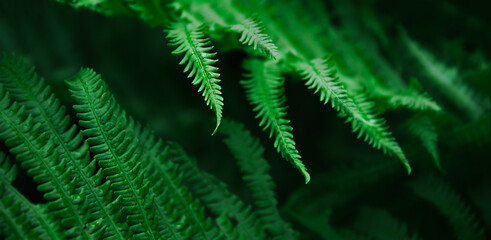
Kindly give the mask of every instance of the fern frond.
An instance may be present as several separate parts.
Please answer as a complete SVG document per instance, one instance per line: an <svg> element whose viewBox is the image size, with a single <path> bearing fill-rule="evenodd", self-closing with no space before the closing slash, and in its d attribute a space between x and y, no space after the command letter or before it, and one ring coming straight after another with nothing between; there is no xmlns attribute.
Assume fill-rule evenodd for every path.
<svg viewBox="0 0 491 240"><path fill-rule="evenodd" d="M353 132L358 132L358 138L364 136L364 140L368 142L368 144L377 149L381 149L386 153L390 155L395 155L404 165L410 174L411 168L405 155L386 125L384 119L378 118L374 113L373 104L362 97L355 99L348 95L347 91L338 78L335 70L332 65L332 59L315 59L310 62L305 62L299 61L295 67L303 76L306 86L310 89L314 89L314 93L319 93L321 101L325 104L331 101L331 107L336 109L341 117L346 117L346 122L351 122Z"/></svg>
<svg viewBox="0 0 491 240"><path fill-rule="evenodd" d="M279 58L279 54L277 46L273 42L270 36L265 33L265 28L261 20L256 16L246 19L240 24L232 26L232 30L241 33L241 37L238 41L245 45L251 46L261 54L263 54L275 60Z"/></svg>
<svg viewBox="0 0 491 240"><path fill-rule="evenodd" d="M156 180L161 182L155 192L157 196L156 200L166 207L171 206L173 211L179 216L183 216L182 222L183 228L181 231L187 235L197 237L203 239L215 239L219 237L217 231L219 229L213 227L211 220L204 215L204 209L201 203L192 196L188 188L183 183L186 174L179 174L179 166L170 160L172 156L170 148L164 145L161 139L157 139L154 135L148 128L144 128L130 117L128 117L128 123L126 129L131 130L127 132L138 139L144 150L148 155L144 160L148 161L146 172Z"/></svg>
<svg viewBox="0 0 491 240"><path fill-rule="evenodd" d="M33 119L31 115L27 116L26 112L24 107L20 107L16 102L12 103L8 94L3 90L3 86L0 83L0 139L4 140L6 145L10 147L10 152L16 156L16 160L22 164L22 167L28 169L28 174L33 176L34 181L38 183L38 190L44 193L44 197L48 202L48 206L61 224L67 238L74 238L91 239L90 232L85 229L85 225L89 223L87 220L91 215L87 212L87 202L83 195L77 195L75 188L79 179L71 175L71 170L67 165L66 160L60 157L54 147L53 141L48 138L47 134L42 132L40 124L34 124Z"/></svg>
<svg viewBox="0 0 491 240"><path fill-rule="evenodd" d="M217 84L221 81L217 78L221 75L217 73L218 68L212 65L218 61L212 58L217 54L209 52L213 49L210 39L204 35L206 29L205 25L197 27L191 24L182 22L178 22L171 25L167 36L170 42L170 45L177 46L177 47L172 53L176 55L183 54L185 55L179 64L185 64L184 72L189 72L188 78L193 78L192 85L199 85L198 93L203 91L204 100L211 109L215 111L217 121L215 129L211 135L215 134L221 122L223 105L223 98L221 95L221 87Z"/></svg>
<svg viewBox="0 0 491 240"><path fill-rule="evenodd" d="M442 170L441 164L440 164L438 151L437 146L437 142L438 136L436 132L435 128L430 118L426 116L422 115L417 115L408 121L409 132L418 138L431 156L435 162L438 169Z"/></svg>
<svg viewBox="0 0 491 240"><path fill-rule="evenodd" d="M246 90L247 97L251 105L255 106L253 110L257 112L256 118L260 119L259 126L263 127L263 130L269 129L269 138L274 137L274 146L283 157L303 174L306 183L310 182L310 176L305 166L301 160L301 156L295 146L292 132L293 128L289 125L290 121L286 119L286 109L283 105L286 101L283 85L284 81L277 66L271 61L263 61L255 59L245 61L243 65L248 72L245 76L248 80L242 80L241 83Z"/></svg>
<svg viewBox="0 0 491 240"><path fill-rule="evenodd" d="M229 149L237 160L238 165L248 188L252 194L258 211L259 219L264 227L271 233L273 239L295 239L296 232L282 219L277 208L277 203L274 192L275 185L272 178L268 173L270 167L266 160L262 157L264 151L258 139L252 137L249 131L241 124L229 120L224 122L222 129L224 134L228 137L224 141Z"/></svg>
<svg viewBox="0 0 491 240"><path fill-rule="evenodd" d="M403 36L403 40L412 56L417 60L426 72L427 76L431 78L440 89L445 96L470 117L474 119L478 118L486 110L481 100L477 97L476 93L469 88L464 82L462 82L456 69L454 68L450 68L442 63L438 62L438 60L414 41L404 34Z"/></svg>
<svg viewBox="0 0 491 240"><path fill-rule="evenodd" d="M363 207L357 219L354 224L356 229L375 239L382 240L392 240L396 239L401 240L416 240L420 238L415 234L409 235L406 225L393 217L390 213L385 210L377 209L373 208Z"/></svg>
<svg viewBox="0 0 491 240"><path fill-rule="evenodd" d="M95 154L94 158L102 169L114 193L122 197L122 209L126 216L129 227L136 239L159 239L158 231L156 231L155 214L155 209L152 208L154 203L154 196L151 190L151 183L145 174L140 173L142 163L138 161L141 153L137 140L128 137L125 130L114 117L120 109L116 105L114 99L99 75L89 69L82 69L78 75L66 81L70 89L72 96L76 103L73 107L77 112L79 123L84 128L83 133L91 146L90 150Z"/></svg>
<svg viewBox="0 0 491 240"><path fill-rule="evenodd" d="M117 223L121 215L119 208L121 204L119 199L112 199L112 191L107 191L109 182L102 183L102 171L95 172L95 161L90 161L87 141L82 142L83 138L82 134L76 130L76 125L70 125L70 120L59 100L50 92L50 87L46 85L43 79L38 78L34 68L25 63L21 58L4 54L0 60L0 81L5 87L16 101L27 107L26 111L33 116L34 121L40 124L42 131L52 138L51 139L60 156L66 159L74 174L80 180L77 184L75 191L78 193L84 193L89 200L89 209L93 213L91 219L92 223L105 227L104 232L104 236L110 236L110 239L125 239L128 237Z"/></svg>
<svg viewBox="0 0 491 240"><path fill-rule="evenodd" d="M477 240L481 239L485 239L484 232L479 223L467 204L448 184L441 179L434 176L427 176L425 177L421 177L412 181L409 185L415 194L432 204L439 211L446 217L454 229L457 239L462 240L473 239Z"/></svg>
<svg viewBox="0 0 491 240"><path fill-rule="evenodd" d="M213 176L199 169L196 162L184 152L182 147L174 143L169 143L170 148L169 152L172 159L175 163L179 164L179 169L183 174L183 178L189 185L191 189L206 205L213 214L220 216L225 214L229 217L237 220L237 230L239 234L244 236L248 239L263 239L264 233L255 213L251 211L251 207L242 202L238 197L229 192L225 184Z"/></svg>
<svg viewBox="0 0 491 240"><path fill-rule="evenodd" d="M33 204L20 193L12 184L16 176L17 169L15 165L11 166L10 165L3 152L0 152L0 196L6 200L2 203L9 202L11 203L3 206L9 206L10 210L6 207L4 211L9 211L16 210L16 207L11 206L18 206L18 213L9 213L8 215L19 217L24 216L29 222L28 233L26 234L39 239L62 239L62 236L59 231L59 227L56 225L51 217L39 207ZM2 235L1 229L9 229L5 227L0 227L0 235Z"/></svg>

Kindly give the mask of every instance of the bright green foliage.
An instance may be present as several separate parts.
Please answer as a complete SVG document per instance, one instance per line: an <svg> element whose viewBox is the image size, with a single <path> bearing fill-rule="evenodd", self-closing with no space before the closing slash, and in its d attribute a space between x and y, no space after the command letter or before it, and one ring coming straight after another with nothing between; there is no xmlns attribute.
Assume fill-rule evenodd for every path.
<svg viewBox="0 0 491 240"><path fill-rule="evenodd" d="M421 177L411 182L410 186L414 193L436 207L444 216L448 218L454 229L457 239L461 240L468 239L485 239L484 231L478 222L465 201L446 183L442 179L432 176L427 177Z"/></svg>
<svg viewBox="0 0 491 240"><path fill-rule="evenodd" d="M243 21L242 24L239 24L232 27L232 30L240 32L241 34L239 41L244 44L249 46L253 45L255 50L262 54L275 59L279 58L279 53L276 46L271 39L270 36L265 33L264 27L262 23L258 17L253 17Z"/></svg>
<svg viewBox="0 0 491 240"><path fill-rule="evenodd" d="M325 104L331 100L331 106L337 110L340 116L347 118L346 122L351 122L352 127L354 132L358 132L358 138L364 136L364 140L368 142L371 146L378 149L382 148L385 153L398 157L407 169L408 174L411 172L411 168L402 150L389 131L387 126L385 126L385 119L377 118L374 113L373 104L363 98L359 98L355 101L347 92L337 76L335 71L331 64L329 59L315 59L309 63L299 62L297 66L297 70L302 73L306 85L310 88L315 90L315 93L320 93L320 100Z"/></svg>
<svg viewBox="0 0 491 240"><path fill-rule="evenodd" d="M310 176L302 161L293 139L292 128L289 124L290 120L286 119L286 108L284 104L287 100L283 94L284 90L283 86L284 80L280 75L280 73L274 62L270 61L252 60L244 62L244 67L249 73L245 75L246 79L240 82L246 90L248 101L255 106L253 110L257 112L256 117L261 120L259 124L264 130L269 129L269 137L274 139L274 146L281 155L304 175L306 184L310 181Z"/></svg>
<svg viewBox="0 0 491 240"><path fill-rule="evenodd" d="M63 239L67 238L90 239L265 239L265 231L259 226L258 215L216 178L199 170L195 165L175 159L189 159L182 149L173 144L171 150L149 130L128 116L116 102L107 85L95 72L89 69L83 69L74 77L66 81L75 103L74 107L80 126L85 129L77 134L75 125L69 129L70 122L64 108L43 81L39 80L33 68L17 57L3 54L0 63L0 138L11 148L11 152L38 184L38 188L48 202L47 208L32 203L21 194L11 184L15 177L16 168L11 166L0 151L0 174L2 199L0 203L0 225L7 230L0 233L10 239ZM206 211L197 198L183 184L183 179L191 177L192 189L199 187L198 195L215 216L207 216ZM270 224L286 224L280 219L274 219ZM193 173L184 176L178 172ZM87 140L82 143L82 134ZM11 95L20 102L13 101Z"/></svg>
<svg viewBox="0 0 491 240"><path fill-rule="evenodd" d="M74 108L77 112L79 123L84 128L83 133L91 147L91 152L95 154L94 159L103 170L115 193L121 197L120 201L123 206L123 211L128 214L127 219L130 229L137 239L158 239L155 229L154 217L155 213L152 208L154 196L150 190L150 182L139 171L142 166L138 159L141 154L135 139L128 137L121 124L115 124L112 120L119 110L116 106L114 100L98 75L89 69L82 69L78 75L67 81L76 104Z"/></svg>
<svg viewBox="0 0 491 240"><path fill-rule="evenodd" d="M187 78L191 78L194 76L192 83L194 85L199 85L198 92L202 92L206 103L210 108L214 110L216 114L217 123L213 134L216 132L220 124L222 116L223 102L223 98L220 91L221 87L217 84L221 81L217 78L221 75L215 72L219 69L212 65L218 61L213 59L216 53L210 53L213 47L214 46L210 46L211 42L205 35L206 26L195 26L191 24L183 22L179 22L172 24L167 36L170 40L171 44L178 47L171 53L178 55L184 53L184 57L179 64L186 64L184 72L190 71Z"/></svg>
<svg viewBox="0 0 491 240"><path fill-rule="evenodd" d="M491 226L491 179L490 175L491 113L490 21L483 6L462 1L428 0L421 12L421 4L412 1L314 0L37 0L3 0L0 7L0 239L192 239L372 239L489 239ZM107 85L93 70L85 68L75 76L82 64L95 69L108 79ZM182 91L187 76L196 87L194 91ZM217 122L213 132L224 135L209 136L208 123ZM294 167L300 170L310 184L302 184ZM215 115L200 106L202 97ZM26 60L16 57L9 52L23 53ZM28 63L36 63L39 76ZM232 122L228 118L239 119L244 124ZM259 143L275 142L267 148Z"/></svg>

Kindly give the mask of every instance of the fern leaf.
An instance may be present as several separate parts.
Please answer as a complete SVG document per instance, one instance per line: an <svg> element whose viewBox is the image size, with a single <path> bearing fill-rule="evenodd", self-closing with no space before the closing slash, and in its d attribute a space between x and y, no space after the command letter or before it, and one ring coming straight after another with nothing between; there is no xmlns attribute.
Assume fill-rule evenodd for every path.
<svg viewBox="0 0 491 240"><path fill-rule="evenodd" d="M243 125L232 121L224 121L223 132L227 137L224 141L236 159L248 188L252 194L258 211L259 219L266 229L272 234L272 239L294 239L296 234L294 230L283 220L277 208L277 203L274 192L275 185L272 178L268 173L270 167L266 160L262 157L264 150L260 144L258 139L253 138Z"/></svg>
<svg viewBox="0 0 491 240"><path fill-rule="evenodd" d="M476 119L487 110L483 107L482 101L477 96L465 83L461 81L458 73L455 68L450 68L439 62L428 52L421 47L414 41L404 34L403 36L403 40L412 56L417 60L426 72L427 76L430 77L446 96L451 101L471 118Z"/></svg>
<svg viewBox="0 0 491 240"><path fill-rule="evenodd" d="M274 135L274 146L283 157L303 174L306 183L310 182L310 176L301 160L301 156L295 146L292 131L293 128L289 125L290 121L285 118L286 114L286 107L282 106L286 101L283 87L284 79L280 76L280 72L273 61L249 60L244 62L244 68L250 72L244 76L249 79L240 81L246 91L247 97L251 105L255 105L254 109L257 113L255 117L260 119L259 125L265 130L269 128L269 136L271 139Z"/></svg>
<svg viewBox="0 0 491 240"><path fill-rule="evenodd" d="M273 42L268 34L264 33L265 32L265 28L262 22L259 17L255 16L245 20L240 24L232 26L232 30L242 33L239 42L245 45L252 46L260 53L270 57L275 60L279 58L279 54L277 46Z"/></svg>
<svg viewBox="0 0 491 240"><path fill-rule="evenodd" d="M238 197L229 192L225 184L213 176L199 169L196 162L188 156L180 146L174 143L169 143L171 158L180 166L179 169L183 174L184 180L189 183L191 188L214 214L220 216L225 214L229 217L237 220L237 230L239 234L244 236L248 239L264 239L264 233L255 213L251 211L251 207L242 202Z"/></svg>
<svg viewBox="0 0 491 240"><path fill-rule="evenodd" d="M434 125L429 117L420 115L417 115L408 121L409 128L409 132L418 138L426 149L433 159L438 169L442 170L441 165L439 160L439 156L437 146L437 140L438 136L435 129Z"/></svg>
<svg viewBox="0 0 491 240"><path fill-rule="evenodd" d="M117 223L121 214L118 214L120 203L119 198L112 201L112 191L106 191L108 183L102 184L102 172L99 171L94 174L95 162L90 162L89 157L88 144L85 142L82 143L83 137L81 133L76 130L76 126L69 124L70 120L59 100L51 93L49 86L46 85L43 79L38 78L34 68L25 63L22 59L14 56L4 55L0 60L0 83L2 83L16 101L27 107L26 111L33 116L34 121L40 124L42 131L49 135L61 157L65 158L68 164L72 167L73 173L82 181L77 182L76 192L86 194L89 202L89 206L90 210L93 214L91 220L93 225L105 226L103 234L113 239L126 239L127 237ZM100 218L104 219L102 225ZM98 229L102 232L101 228Z"/></svg>
<svg viewBox="0 0 491 240"><path fill-rule="evenodd" d="M38 190L45 193L44 198L49 201L48 205L61 223L65 230L65 236L68 238L74 238L91 239L90 234L84 227L88 223L86 219L90 215L86 211L88 202L84 200L83 195L77 199L71 196L77 196L75 189L76 183L80 180L70 174L70 168L64 169L67 165L66 161L59 156L53 145L53 141L49 139L47 135L41 131L40 124L34 124L33 119L31 115L27 116L24 108L19 106L16 102L12 103L10 99L9 94L4 91L0 83L0 139L4 140L7 146L11 147L10 152L15 155L18 162L22 163L22 167L28 169L28 174L34 177L34 181L38 183Z"/></svg>
<svg viewBox="0 0 491 240"><path fill-rule="evenodd" d="M320 94L320 100L325 104L330 101L332 107L336 109L341 117L347 117L346 122L351 122L353 132L358 132L358 138L364 136L364 140L368 142L368 144L377 149L381 149L386 153L390 155L395 155L403 163L407 170L408 174L411 172L411 168L405 155L399 145L389 131L384 120L375 116L373 108L373 103L367 101L361 96L357 99L353 99L342 84L337 76L332 64L331 59L316 59L309 62L298 62L295 67L303 76L306 86L311 89Z"/></svg>
<svg viewBox="0 0 491 240"><path fill-rule="evenodd" d="M217 84L221 81L217 78L221 75L215 72L219 69L212 65L218 61L212 58L217 54L209 52L212 50L211 41L204 34L206 28L205 26L195 27L194 25L181 22L178 22L171 25L167 38L170 40L170 45L177 46L177 47L172 53L176 55L181 54L185 54L180 64L186 64L184 72L189 72L188 78L194 77L192 84L195 85L199 85L198 92L203 92L204 99L207 105L215 111L217 121L215 129L211 135L215 134L220 124L222 116L223 98L221 95L221 87Z"/></svg>
<svg viewBox="0 0 491 240"><path fill-rule="evenodd" d="M60 234L59 229L50 216L40 208L33 204L11 185L15 178L17 170L16 166L11 166L2 151L0 153L0 194L4 200L12 203L5 205L10 207L5 211L11 211L13 205L18 206L19 213L14 214L10 212L10 215L20 217L24 216L30 222L28 230L28 234L36 237L40 239L62 239L62 235ZM0 229L6 229L8 228L2 227ZM10 197L10 201L6 199Z"/></svg>
<svg viewBox="0 0 491 240"><path fill-rule="evenodd" d="M73 107L77 112L79 123L84 128L83 133L91 146L90 150L95 154L95 159L110 182L110 186L117 195L122 196L122 209L127 215L127 222L136 239L158 239L155 220L155 209L153 209L154 197L151 191L151 181L139 171L142 165L138 160L142 151L138 147L137 140L128 137L125 130L114 118L114 113L119 111L112 96L98 74L88 69L82 69L78 75L71 79L66 81L76 103Z"/></svg>
<svg viewBox="0 0 491 240"><path fill-rule="evenodd" d="M460 196L446 183L441 179L434 176L427 176L425 177L421 177L411 182L409 185L415 194L429 202L443 214L447 218L454 229L457 239L462 240L473 239L477 240L481 239L485 239L484 232L476 218L472 213L470 209Z"/></svg>

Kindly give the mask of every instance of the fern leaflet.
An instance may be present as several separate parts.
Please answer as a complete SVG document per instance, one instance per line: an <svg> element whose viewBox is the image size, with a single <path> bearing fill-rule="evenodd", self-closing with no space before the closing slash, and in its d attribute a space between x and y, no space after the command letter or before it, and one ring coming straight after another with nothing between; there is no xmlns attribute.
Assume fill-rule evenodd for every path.
<svg viewBox="0 0 491 240"><path fill-rule="evenodd" d="M293 128L289 125L290 121L285 118L286 114L286 107L282 106L286 101L284 94L284 90L283 86L284 80L280 75L280 71L273 61L263 61L254 59L243 62L244 68L250 72L244 76L249 79L240 81L246 91L247 97L251 105L255 105L254 109L257 113L255 118L260 118L259 126L263 127L263 131L269 128L269 136L271 139L274 135L274 146L283 157L303 174L306 183L310 182L310 176L301 160L301 156L295 146L292 131Z"/></svg>
<svg viewBox="0 0 491 240"><path fill-rule="evenodd" d="M214 48L211 46L211 41L206 37L204 33L206 29L205 25L197 27L191 24L182 22L178 22L171 25L167 38L170 40L170 45L178 46L172 53L176 55L184 53L184 57L179 64L185 64L184 73L189 71L188 78L192 78L194 76L192 83L194 85L199 85L198 93L202 91L206 104L215 111L217 121L215 129L211 135L215 134L220 124L222 116L223 98L221 95L221 87L217 84L221 81L217 78L221 75L215 72L219 69L212 65L218 61L212 58L217 54L209 52Z"/></svg>

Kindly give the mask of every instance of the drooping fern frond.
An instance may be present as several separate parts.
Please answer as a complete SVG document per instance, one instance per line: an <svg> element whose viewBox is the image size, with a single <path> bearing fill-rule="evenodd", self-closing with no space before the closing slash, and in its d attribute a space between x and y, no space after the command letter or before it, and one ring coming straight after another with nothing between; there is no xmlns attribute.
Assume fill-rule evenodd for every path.
<svg viewBox="0 0 491 240"><path fill-rule="evenodd" d="M472 119L478 118L482 113L486 111L489 106L489 101L487 106L483 104L483 100L479 99L474 91L471 90L465 83L461 81L456 68L451 68L438 61L437 59L411 39L405 34L403 34L403 41L407 47L410 53L420 64L425 71L427 76L432 79L436 86L438 86L443 94L458 107L463 111Z"/></svg>
<svg viewBox="0 0 491 240"><path fill-rule="evenodd" d="M184 56L180 63L181 65L185 64L184 72L189 72L188 78L194 78L192 82L193 85L199 85L198 92L203 92L202 94L207 105L215 112L217 121L215 129L212 134L216 133L221 121L223 105L223 98L221 95L221 88L218 83L220 82L219 78L220 74L217 73L218 68L212 65L218 61L212 58L217 54L209 52L213 49L213 47L208 37L205 36L206 26L197 26L183 22L176 22L170 26L167 37L172 45L177 47L172 53L176 55L184 54Z"/></svg>
<svg viewBox="0 0 491 240"><path fill-rule="evenodd" d="M310 176L305 166L301 160L301 156L295 146L292 132L293 128L289 125L290 120L286 119L286 107L282 105L286 102L283 85L284 81L278 68L273 61L263 61L254 59L245 61L243 66L249 73L245 74L246 80L242 80L241 83L246 90L247 97L251 105L254 105L254 109L257 113L255 117L261 120L259 124L264 130L269 129L269 137L274 139L274 146L283 157L303 174L306 183L310 182Z"/></svg>
<svg viewBox="0 0 491 240"><path fill-rule="evenodd" d="M437 145L438 136L434 126L430 118L426 116L422 115L417 115L408 121L409 132L419 139L424 147L432 157L438 169L443 170L440 163Z"/></svg>
<svg viewBox="0 0 491 240"><path fill-rule="evenodd" d="M141 152L136 139L129 138L121 125L114 117L114 112L119 110L116 105L114 100L99 75L88 69L82 69L78 75L66 81L76 103L73 107L77 112L79 123L84 128L83 133L91 146L90 150L95 154L94 159L102 169L107 179L111 183L110 187L116 194L122 196L122 211L127 214L127 220L129 227L136 239L159 239L160 237L156 229L157 225L155 221L154 196L151 190L151 181L140 170L143 164L138 161Z"/></svg>
<svg viewBox="0 0 491 240"><path fill-rule="evenodd" d="M431 175L429 176L421 177L412 181L409 185L415 194L432 204L438 211L446 217L454 229L455 235L459 240L476 239L476 240L485 239L484 231L469 207L462 197L445 182L441 179Z"/></svg>
<svg viewBox="0 0 491 240"><path fill-rule="evenodd" d="M401 240L416 240L420 238L415 234L411 235L408 233L406 225L393 217L389 212L385 210L365 207L360 210L361 211L355 222L355 228L369 236L373 237L374 239L381 240L392 240L396 239Z"/></svg>
<svg viewBox="0 0 491 240"><path fill-rule="evenodd" d="M278 48L273 42L270 36L265 33L265 28L261 20L256 16L244 20L241 24L239 24L232 26L232 30L242 33L239 41L240 42L245 45L251 46L260 53L269 57L276 60L279 56Z"/></svg>
<svg viewBox="0 0 491 240"><path fill-rule="evenodd" d="M65 230L65 237L72 238L91 239L92 232L84 227L91 222L88 222L87 201L82 197L77 198L73 197L77 195L75 188L79 179L70 174L70 168L64 169L68 166L66 160L60 157L58 153L54 148L54 144L47 134L42 132L41 127L39 123L35 124L31 115L27 115L24 107L20 107L17 102L12 103L9 94L3 90L3 86L0 83L0 139L5 141L5 144L10 147L10 152L16 156L16 161L20 162L22 167L28 169L28 174L33 176L34 181L38 183L38 190L44 193L44 197L48 202L48 207L51 211L51 213L57 216L57 222L61 223Z"/></svg>
<svg viewBox="0 0 491 240"><path fill-rule="evenodd" d="M376 117L374 113L373 104L361 97L354 99L350 96L336 74L336 72L332 65L332 59L315 59L310 62L298 61L295 67L303 76L306 86L311 89L320 94L320 99L325 105L330 101L332 107L336 109L341 117L347 117L346 122L351 122L353 132L358 132L358 138L364 136L364 140L368 142L373 147L377 149L381 149L386 153L390 155L395 155L404 165L410 174L411 168L405 155L386 125L384 119Z"/></svg>
<svg viewBox="0 0 491 240"><path fill-rule="evenodd" d="M11 235L10 239L23 239L18 237L23 233L13 234L7 234L7 232L1 232L4 230L12 233L16 230L27 230L26 235L30 236L30 238L45 239L63 239L58 228L54 223L53 219L43 210L38 206L33 204L20 193L12 184L16 176L17 170L16 166L10 166L8 160L3 152L0 152L0 196L2 196L1 204L2 212L4 211L8 215L2 214L2 216L13 216L13 218L20 218L19 220L11 222L14 224L24 221L28 222L28 228L23 227L19 227L12 229L12 227L2 226L0 228L0 235L6 236ZM0 225L13 219L5 219L4 217L0 217ZM14 211L19 211L15 213Z"/></svg>
<svg viewBox="0 0 491 240"><path fill-rule="evenodd" d="M128 238L117 224L121 215L117 213L121 204L120 199L112 199L112 192L106 190L109 186L109 182L102 183L103 176L101 171L95 172L95 161L90 162L87 142L82 142L83 138L82 134L78 132L75 125L70 125L70 118L65 112L65 108L50 90L50 87L46 85L43 79L38 78L34 68L25 63L21 58L14 56L4 54L0 60L0 82L16 101L27 107L26 112L32 115L34 120L40 124L40 129L50 136L54 146L59 153L60 157L64 158L72 170L74 175L79 179L75 191L79 194L84 193L89 199L89 208L91 212L91 221L96 222L106 227L103 231L99 228L101 234L107 236L111 236L111 239L123 239Z"/></svg>
<svg viewBox="0 0 491 240"><path fill-rule="evenodd" d="M226 120L222 128L223 132L227 137L224 141L229 149L237 160L238 165L242 173L244 180L254 199L255 205L258 209L259 220L265 229L270 232L273 239L295 239L295 232L282 218L277 208L277 201L275 197L274 190L275 185L272 178L268 173L270 167L266 160L262 157L264 150L260 144L258 139L252 137L249 131L247 131L243 125L230 120Z"/></svg>

